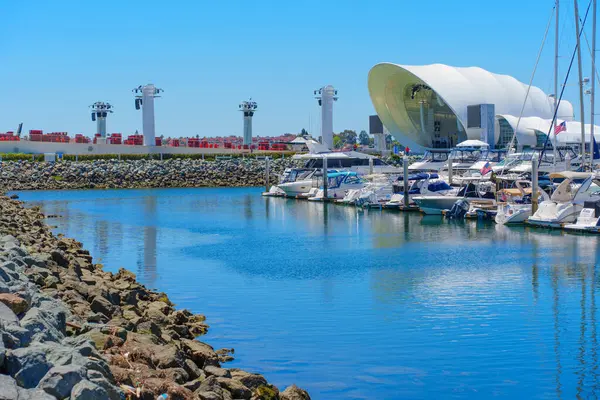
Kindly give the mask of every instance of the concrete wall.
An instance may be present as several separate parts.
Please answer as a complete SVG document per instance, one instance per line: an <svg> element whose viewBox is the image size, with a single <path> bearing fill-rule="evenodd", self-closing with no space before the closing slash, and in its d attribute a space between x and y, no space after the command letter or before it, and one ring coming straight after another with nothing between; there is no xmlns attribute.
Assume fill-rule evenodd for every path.
<svg viewBox="0 0 600 400"><path fill-rule="evenodd" d="M155 146L116 145L108 144L92 144L70 143L35 142L23 140L16 142L0 142L0 153L26 153L30 154L53 153L61 153L70 155L101 154L147 154L149 153L158 154L249 154L251 150L216 148L201 148L179 147ZM276 151L259 151L254 150L254 153L274 153L279 154L288 152Z"/></svg>

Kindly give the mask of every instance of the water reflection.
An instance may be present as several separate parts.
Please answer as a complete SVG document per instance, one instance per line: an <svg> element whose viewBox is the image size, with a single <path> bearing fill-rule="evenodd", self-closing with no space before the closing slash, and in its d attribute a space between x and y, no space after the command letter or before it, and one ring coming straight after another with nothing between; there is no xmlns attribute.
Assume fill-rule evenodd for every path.
<svg viewBox="0 0 600 400"><path fill-rule="evenodd" d="M209 315L213 344L241 348L240 365L255 369L265 368L270 377L288 385L291 379L312 390L316 398L442 398L451 393L457 397L572 398L598 397L598 352L595 293L600 287L596 272L599 238L535 229L501 226L479 221L449 221L437 217L264 197L243 188L199 191L106 191L96 197L80 194L40 202L46 212L65 216L57 220L58 230L83 241L96 258L106 259L107 269L137 264L138 277L146 284L168 292L178 302ZM223 332L245 332L233 338Z"/></svg>
<svg viewBox="0 0 600 400"><path fill-rule="evenodd" d="M157 229L156 225L157 219L157 198L154 196L147 196L143 198L144 200L144 214L143 241L141 250L142 256L138 262L139 273L144 282L145 282L151 287L155 287L155 283L157 278Z"/></svg>

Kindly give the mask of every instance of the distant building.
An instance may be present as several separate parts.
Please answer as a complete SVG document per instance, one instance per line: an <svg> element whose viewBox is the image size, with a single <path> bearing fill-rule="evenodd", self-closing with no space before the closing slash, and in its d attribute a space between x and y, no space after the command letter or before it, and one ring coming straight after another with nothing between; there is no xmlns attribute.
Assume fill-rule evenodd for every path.
<svg viewBox="0 0 600 400"><path fill-rule="evenodd" d="M501 148L507 146L513 136L517 121L523 107L523 117L520 122L516 137L518 147L535 146L545 139L554 113L554 97L546 94L539 88L532 86L524 109L523 104L528 86L512 77L492 73L477 67L453 67L441 64L418 66L407 66L381 62L369 71L368 84L371 100L383 124L398 141L414 150L434 147L452 147L468 138L482 140L494 147ZM574 113L572 103L562 100L558 112L558 120L572 121Z"/></svg>

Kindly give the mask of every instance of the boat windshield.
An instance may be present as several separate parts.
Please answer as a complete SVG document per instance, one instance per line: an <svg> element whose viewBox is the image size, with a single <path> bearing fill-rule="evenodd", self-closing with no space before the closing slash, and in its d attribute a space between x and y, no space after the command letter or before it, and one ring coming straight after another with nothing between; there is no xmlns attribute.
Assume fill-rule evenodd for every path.
<svg viewBox="0 0 600 400"><path fill-rule="evenodd" d="M314 175L315 170L313 169L308 170L306 169L293 169L288 175L283 183L290 182L295 182L299 180L304 180L308 179Z"/></svg>
<svg viewBox="0 0 600 400"><path fill-rule="evenodd" d="M488 151L474 148L456 148L451 151L450 156L454 162L466 163L468 162L473 163L479 160L482 155L482 153Z"/></svg>
<svg viewBox="0 0 600 400"><path fill-rule="evenodd" d="M426 150L423 156L421 161L438 162L444 162L448 160L448 152L433 151L427 150Z"/></svg>
<svg viewBox="0 0 600 400"><path fill-rule="evenodd" d="M357 166L369 166L369 158L335 158L327 157L327 164L328 168L349 168ZM323 168L323 158L314 158L308 160L303 168ZM381 166L386 165L381 159L377 158L373 158L373 166Z"/></svg>

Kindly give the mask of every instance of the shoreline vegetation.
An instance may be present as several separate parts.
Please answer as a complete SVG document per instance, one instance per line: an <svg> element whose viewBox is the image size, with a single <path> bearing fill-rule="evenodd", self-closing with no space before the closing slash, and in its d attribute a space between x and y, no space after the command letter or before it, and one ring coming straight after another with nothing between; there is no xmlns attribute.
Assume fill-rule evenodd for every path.
<svg viewBox="0 0 600 400"><path fill-rule="evenodd" d="M310 398L307 392L293 385L281 392L261 375L234 368L225 368L222 364L233 359L233 349L216 349L196 339L208 330L204 316L175 308L166 294L150 290L137 282L134 274L124 269L115 274L105 271L76 240L53 234L39 208L27 208L19 201L0 195L0 370L0 399L118 399L123 398L153 400L165 394L171 399L226 400L305 400ZM212 162L197 160L173 160L160 161L144 160L40 163L36 162L2 162L2 191L19 190L146 187L251 186L264 185L264 160L220 160ZM291 160L273 160L271 170L275 175L291 164Z"/></svg>

